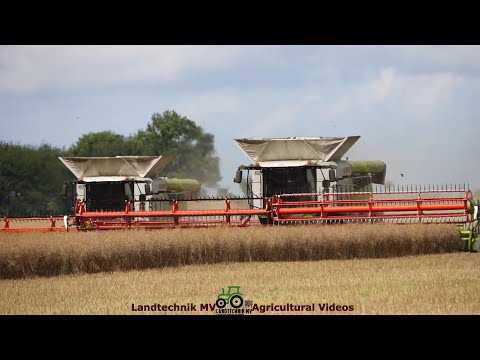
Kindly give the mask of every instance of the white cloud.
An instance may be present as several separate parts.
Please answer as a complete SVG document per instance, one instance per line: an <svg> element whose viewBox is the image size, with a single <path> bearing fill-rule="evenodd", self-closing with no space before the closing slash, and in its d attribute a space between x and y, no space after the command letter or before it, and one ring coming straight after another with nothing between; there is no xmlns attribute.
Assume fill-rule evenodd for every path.
<svg viewBox="0 0 480 360"><path fill-rule="evenodd" d="M380 70L374 79L361 83L345 87L343 92L337 96L330 96L331 101L325 112L330 118L342 118L361 113L378 113L380 106L410 116L415 115L415 118L427 118L440 108L448 104L455 91L461 88L464 83L464 77L454 73L438 73L406 74L398 73L395 68L389 67Z"/></svg>
<svg viewBox="0 0 480 360"><path fill-rule="evenodd" d="M441 112L450 102L452 98L465 84L464 77L454 73L431 73L411 74L399 72L395 67L387 67L379 69L372 77L362 82L346 83L340 88L334 89L320 85L315 88L303 89L274 90L279 100L275 107L271 104L265 105L266 115L256 127L261 132L273 131L283 133L285 128L294 129L298 131L310 131L319 134L326 131L335 132L356 124L356 119L365 118L368 123L374 124L389 120L383 117L385 112L397 114L404 117L406 123L413 121L431 121L433 114ZM260 105L256 104L255 109L259 110Z"/></svg>
<svg viewBox="0 0 480 360"><path fill-rule="evenodd" d="M1 121L14 124L23 118L25 126L5 127L1 136L21 141L29 136L49 139L65 137L51 123L76 114L94 119L85 124L85 131L100 126L131 131L145 126L151 112L172 109L193 120L214 135L226 185L231 186L231 176L239 164L246 161L244 155L232 144L233 137L254 136L329 136L358 135L363 136L349 153L356 158L379 158L388 162L389 176L406 171L416 176L416 182L430 182L438 178L478 179L480 169L466 165L476 161L471 143L475 143L479 128L476 94L480 91L480 47L446 46L313 47L235 46L0 46L0 87ZM2 94L36 94L46 92L54 93L49 98L17 97L13 99ZM53 104L63 104L64 111L55 113ZM42 120L41 126L32 126L33 118ZM75 91L78 96L62 97L68 91ZM98 89L103 91L102 97L92 93ZM159 85L160 91L155 91L152 86ZM82 95L90 98L81 103Z"/></svg>
<svg viewBox="0 0 480 360"><path fill-rule="evenodd" d="M379 78L373 81L370 85L371 91L375 99L381 99L385 98L389 94L395 79L396 72L393 67L389 67L381 70L380 73Z"/></svg>
<svg viewBox="0 0 480 360"><path fill-rule="evenodd" d="M392 51L392 55L396 57L399 63L416 67L423 67L423 71L429 68L433 71L439 71L439 68L446 72L454 71L459 73L468 72L474 72L478 73L480 70L480 46L462 46L458 45L446 46L440 46L391 46L387 48Z"/></svg>
<svg viewBox="0 0 480 360"><path fill-rule="evenodd" d="M0 92L22 94L35 92L119 87L127 88L130 86L168 84L181 79L187 79L192 73L205 71L216 72L226 71L241 65L269 63L278 55L279 47L243 46L1 46L0 51Z"/></svg>
<svg viewBox="0 0 480 360"><path fill-rule="evenodd" d="M399 86L397 90L399 96L403 95L401 100L404 106L411 111L420 115L426 120L431 119L431 116L440 109L446 107L449 103L456 90L462 86L464 82L462 77L458 75L450 73L438 73L436 74L425 74L413 76L405 76L399 79Z"/></svg>
<svg viewBox="0 0 480 360"><path fill-rule="evenodd" d="M217 114L234 114L246 109L248 105L244 98L236 92L230 89L218 89L214 90L209 90L197 93L191 92L186 93L176 104L179 111L187 116L191 119L198 119L203 123L207 123L209 118Z"/></svg>

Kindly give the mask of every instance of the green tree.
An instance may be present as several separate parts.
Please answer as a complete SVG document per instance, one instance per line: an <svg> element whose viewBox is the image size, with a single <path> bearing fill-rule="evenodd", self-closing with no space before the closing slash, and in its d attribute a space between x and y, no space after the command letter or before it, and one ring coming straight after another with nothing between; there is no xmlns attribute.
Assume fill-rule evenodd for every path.
<svg viewBox="0 0 480 360"><path fill-rule="evenodd" d="M140 130L136 135L129 138L131 148L137 151L141 151L142 155L173 155L174 159L166 169L166 176L184 178L193 178L210 187L214 187L221 178L219 168L219 158L215 156L214 139L213 134L205 133L202 128L186 117L180 115L174 111L166 111L161 114L157 112L153 114L150 122L145 130Z"/></svg>
<svg viewBox="0 0 480 360"><path fill-rule="evenodd" d="M63 209L63 203L61 199L60 192L63 181L71 179L72 175L64 166L57 157L65 155L65 150L51 147L45 144L38 147L24 146L5 143L0 143L0 215L9 216L19 216L57 214L61 214Z"/></svg>
<svg viewBox="0 0 480 360"><path fill-rule="evenodd" d="M72 156L106 156L129 155L131 154L131 148L128 139L123 136L110 131L101 131L103 132L89 133L85 134L80 137L75 144L70 147L69 152Z"/></svg>

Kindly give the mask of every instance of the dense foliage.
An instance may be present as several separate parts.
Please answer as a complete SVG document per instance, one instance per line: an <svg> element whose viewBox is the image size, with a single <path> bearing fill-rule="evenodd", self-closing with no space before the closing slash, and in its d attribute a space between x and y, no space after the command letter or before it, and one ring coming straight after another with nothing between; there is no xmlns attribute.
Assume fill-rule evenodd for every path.
<svg viewBox="0 0 480 360"><path fill-rule="evenodd" d="M45 144L38 147L0 142L0 216L32 216L53 214L57 215L66 213L70 204L63 201L60 194L63 181L75 179L72 173L59 161L58 156L106 156L129 155L174 155L174 160L166 167L164 176L196 179L206 186L215 187L220 179L219 158L215 156L214 135L205 132L191 120L172 111L166 111L161 114L154 113L147 128L129 136L117 134L112 131L105 131L83 134L69 149L61 149Z"/></svg>

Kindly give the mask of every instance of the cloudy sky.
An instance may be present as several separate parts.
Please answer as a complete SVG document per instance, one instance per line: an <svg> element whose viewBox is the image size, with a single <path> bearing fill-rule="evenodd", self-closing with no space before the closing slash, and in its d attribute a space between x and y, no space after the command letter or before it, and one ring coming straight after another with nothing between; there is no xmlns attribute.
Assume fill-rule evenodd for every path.
<svg viewBox="0 0 480 360"><path fill-rule="evenodd" d="M109 129L126 136L146 127L153 113L174 110L194 121L206 131L215 135L216 150L221 160L222 185L235 192L240 192L232 180L237 166L250 162L232 141L238 137L335 136L360 135L360 139L347 154L352 159L377 159L387 162L387 179L397 184L423 184L470 183L472 188L480 188L480 46L0 46L0 141L37 145L45 143L60 147L72 145L81 134Z"/></svg>

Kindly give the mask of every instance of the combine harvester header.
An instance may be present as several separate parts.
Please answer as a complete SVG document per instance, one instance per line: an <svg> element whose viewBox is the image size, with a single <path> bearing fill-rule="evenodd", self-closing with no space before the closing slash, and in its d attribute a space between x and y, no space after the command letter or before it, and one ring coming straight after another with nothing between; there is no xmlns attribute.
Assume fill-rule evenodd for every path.
<svg viewBox="0 0 480 360"><path fill-rule="evenodd" d="M465 242L465 250L478 252L478 205L473 200L471 191L464 186L446 186L431 188L419 186L393 190L385 188L386 164L379 160L352 160L342 158L358 140L359 136L342 137L236 138L235 143L252 163L239 166L234 179L235 183L245 183L248 196L241 198L203 199L199 197L200 185L195 179L170 179L159 176L172 157L119 156L112 158L59 158L77 177L76 181L65 183L62 191L63 197L70 197L74 203L73 223L79 231L118 229L155 229L185 227L272 225L316 224L331 224L357 222L382 223L450 223L458 226L461 237ZM6 218L3 230L10 230ZM381 191L374 191L373 184L381 187Z"/></svg>

